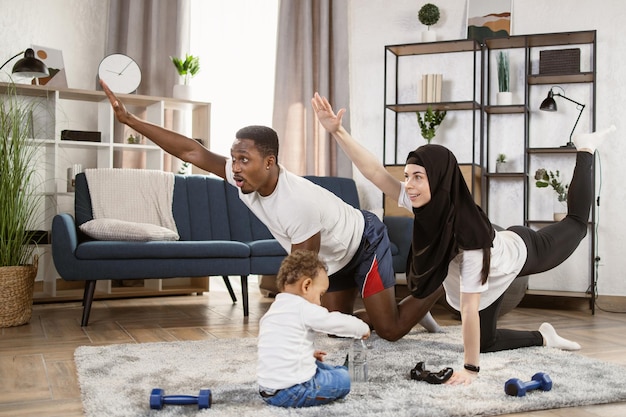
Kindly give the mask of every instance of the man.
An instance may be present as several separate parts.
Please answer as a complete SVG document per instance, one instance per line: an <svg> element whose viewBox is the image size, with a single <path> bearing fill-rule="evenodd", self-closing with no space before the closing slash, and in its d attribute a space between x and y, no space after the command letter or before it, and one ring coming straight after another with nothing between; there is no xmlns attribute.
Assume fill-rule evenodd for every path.
<svg viewBox="0 0 626 417"><path fill-rule="evenodd" d="M372 213L355 209L327 190L284 169L278 162L278 138L275 130L262 126L249 126L239 130L231 148L231 159L214 153L192 139L143 120L128 112L121 101L115 96L104 82L100 81L104 91L109 99L118 121L149 138L166 152L224 179L239 188L239 197L266 226L288 253L301 249L315 251L328 266L330 286L321 304L329 310L352 314L357 290L362 295L365 311L354 313L372 326L379 336L388 340L397 340L406 334L419 322L430 331L438 331L438 326L428 312L443 292L442 286L427 298L420 299L410 296L396 304L394 287L395 283L389 241L385 225Z"/></svg>

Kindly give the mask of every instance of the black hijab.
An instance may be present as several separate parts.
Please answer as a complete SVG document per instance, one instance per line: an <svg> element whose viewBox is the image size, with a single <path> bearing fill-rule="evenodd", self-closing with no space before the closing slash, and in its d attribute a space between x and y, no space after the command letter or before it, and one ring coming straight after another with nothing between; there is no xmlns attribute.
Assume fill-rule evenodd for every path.
<svg viewBox="0 0 626 417"><path fill-rule="evenodd" d="M407 280L409 288L413 295L419 298L424 298L436 290L446 278L450 261L459 253L459 249L483 249L482 283L486 281L489 272L490 250L495 232L488 218L475 202L463 178L455 156L446 148L439 145L429 144L420 147L409 153L406 164L418 164L425 168L429 183L431 195L431 201L421 208L413 208L414 217L412 243L407 265Z"/></svg>

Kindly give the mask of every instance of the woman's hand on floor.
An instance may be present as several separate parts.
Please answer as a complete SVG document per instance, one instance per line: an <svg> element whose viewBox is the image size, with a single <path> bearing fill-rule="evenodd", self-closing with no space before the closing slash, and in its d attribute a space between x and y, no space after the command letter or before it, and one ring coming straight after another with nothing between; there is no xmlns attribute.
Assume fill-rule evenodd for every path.
<svg viewBox="0 0 626 417"><path fill-rule="evenodd" d="M462 370L454 372L451 378L445 383L451 385L469 385L478 377L478 373L473 372L463 369Z"/></svg>

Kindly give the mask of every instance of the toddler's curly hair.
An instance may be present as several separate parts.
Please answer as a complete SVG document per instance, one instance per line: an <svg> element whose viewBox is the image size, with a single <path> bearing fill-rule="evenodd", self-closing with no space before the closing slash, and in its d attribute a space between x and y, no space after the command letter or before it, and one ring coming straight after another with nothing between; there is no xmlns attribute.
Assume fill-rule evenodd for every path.
<svg viewBox="0 0 626 417"><path fill-rule="evenodd" d="M282 262L276 280L277 286L280 291L283 291L286 285L296 283L301 277L308 277L315 279L318 275L320 268L327 272L327 265L321 260L319 258L317 253L309 250L297 250L288 255Z"/></svg>

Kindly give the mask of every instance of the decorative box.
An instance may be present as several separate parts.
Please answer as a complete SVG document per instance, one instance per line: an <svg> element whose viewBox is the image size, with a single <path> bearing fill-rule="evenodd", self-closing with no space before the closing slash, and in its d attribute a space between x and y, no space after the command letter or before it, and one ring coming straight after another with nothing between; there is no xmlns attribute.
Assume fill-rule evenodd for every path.
<svg viewBox="0 0 626 417"><path fill-rule="evenodd" d="M572 74L580 72L580 48L570 48L572 49L548 50L544 50L540 51L539 68L539 74L543 75L554 74Z"/></svg>

